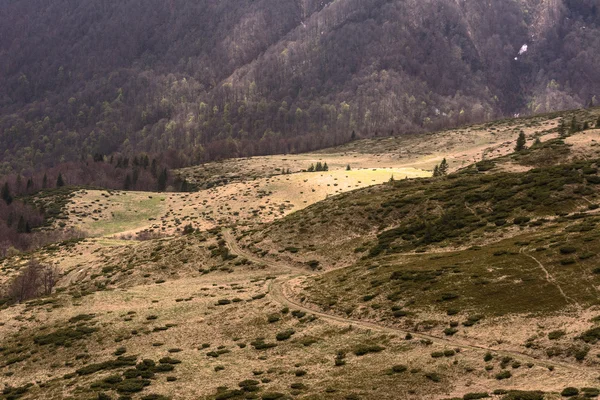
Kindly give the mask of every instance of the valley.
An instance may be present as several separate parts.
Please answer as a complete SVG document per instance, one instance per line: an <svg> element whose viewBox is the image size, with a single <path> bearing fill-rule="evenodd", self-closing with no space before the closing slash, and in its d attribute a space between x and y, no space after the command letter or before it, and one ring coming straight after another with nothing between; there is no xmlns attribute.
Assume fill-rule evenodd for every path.
<svg viewBox="0 0 600 400"><path fill-rule="evenodd" d="M358 139L338 147L307 153L232 159L176 170L177 175L199 189L192 192L148 192L76 188L37 195L47 204L63 204L47 231L76 230L81 237L9 255L0 261L0 286L9 287L36 263L56 269L58 279L51 293L21 302L4 301L0 307L0 399L235 399L525 399L596 398L600 393L600 185L600 107L467 126L428 134ZM432 177L433 171L446 159L448 175ZM526 149L514 151L520 133L526 136ZM560 132L574 120L588 128Z"/></svg>

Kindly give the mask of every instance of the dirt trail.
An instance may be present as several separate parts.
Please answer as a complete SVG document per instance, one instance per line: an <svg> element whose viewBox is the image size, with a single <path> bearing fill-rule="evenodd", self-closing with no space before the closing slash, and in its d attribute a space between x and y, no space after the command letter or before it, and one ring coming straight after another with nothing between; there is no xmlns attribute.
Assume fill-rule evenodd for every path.
<svg viewBox="0 0 600 400"><path fill-rule="evenodd" d="M244 257L254 262L270 266L279 269L286 269L288 274L270 282L268 292L273 299L284 306L293 307L302 311L313 314L330 322L338 324L350 325L364 329L380 331L398 335L405 335L410 333L414 338L425 339L455 347L482 352L491 352L503 356L509 356L525 362L534 362L544 366L560 367L581 374L592 374L596 377L596 371L589 370L581 365L574 365L564 362L543 360L522 352L507 350L500 350L477 343L463 341L455 338L448 338L413 332L372 322L352 319L328 313L308 307L297 300L291 295L286 292L286 284L292 280L300 277L309 276L306 271L287 266L268 260L264 260L242 249L233 236L230 230L226 229L223 233L229 249L234 253Z"/></svg>
<svg viewBox="0 0 600 400"><path fill-rule="evenodd" d="M574 305L581 310L581 305L577 301L566 295L561 286L540 261L532 255L527 253L524 248L521 248L520 253L530 258L535 261L545 274L547 282L553 284L559 291L564 299L569 303Z"/></svg>

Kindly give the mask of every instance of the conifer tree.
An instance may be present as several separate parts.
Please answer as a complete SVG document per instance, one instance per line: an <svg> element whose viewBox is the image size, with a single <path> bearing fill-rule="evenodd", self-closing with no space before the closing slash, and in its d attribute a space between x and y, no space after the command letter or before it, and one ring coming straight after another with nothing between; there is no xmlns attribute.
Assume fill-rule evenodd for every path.
<svg viewBox="0 0 600 400"><path fill-rule="evenodd" d="M62 176L62 173L59 173L56 184L56 187L63 187L65 184L64 180Z"/></svg>
<svg viewBox="0 0 600 400"><path fill-rule="evenodd" d="M350 171L351 169L350 164L348 164L346 168L346 171Z"/></svg>
<svg viewBox="0 0 600 400"><path fill-rule="evenodd" d="M443 176L447 175L449 166L448 165L447 160L444 158L440 164L439 167L439 172L440 176Z"/></svg>
<svg viewBox="0 0 600 400"><path fill-rule="evenodd" d="M2 187L1 194L2 199L4 200L7 205L9 205L11 204L13 200L12 196L10 192L10 188L8 182L5 182L4 186Z"/></svg>
<svg viewBox="0 0 600 400"><path fill-rule="evenodd" d="M517 139L515 149L516 152L519 152L525 149L526 142L526 138L524 133L525 132L521 131Z"/></svg>
<svg viewBox="0 0 600 400"><path fill-rule="evenodd" d="M325 171L328 171L329 169L328 164L325 162L322 167L323 169L321 170Z"/></svg>
<svg viewBox="0 0 600 400"><path fill-rule="evenodd" d="M48 184L47 180L48 181L46 173L45 173L43 177L42 183L42 187L43 189L47 188L47 182Z"/></svg>
<svg viewBox="0 0 600 400"><path fill-rule="evenodd" d="M128 174L127 174L124 182L123 189L127 191L131 189L131 176Z"/></svg>
<svg viewBox="0 0 600 400"><path fill-rule="evenodd" d="M167 182L168 178L167 170L165 167L161 172L158 178L158 191L161 192L165 191L166 189Z"/></svg>

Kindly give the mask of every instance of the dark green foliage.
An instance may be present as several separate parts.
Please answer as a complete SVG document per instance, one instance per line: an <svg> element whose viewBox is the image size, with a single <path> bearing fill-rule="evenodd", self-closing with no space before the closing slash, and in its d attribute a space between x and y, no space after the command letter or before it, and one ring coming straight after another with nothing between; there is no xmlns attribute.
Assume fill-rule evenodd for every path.
<svg viewBox="0 0 600 400"><path fill-rule="evenodd" d="M290 328L284 331L277 333L276 336L277 341L284 341L289 339L295 332L295 330Z"/></svg>
<svg viewBox="0 0 600 400"><path fill-rule="evenodd" d="M515 151L518 152L523 151L526 147L525 148L526 143L526 139L525 135L523 131L521 131L518 136L515 147Z"/></svg>
<svg viewBox="0 0 600 400"><path fill-rule="evenodd" d="M544 393L537 391L509 391L507 395L501 398L503 400L544 400Z"/></svg>
<svg viewBox="0 0 600 400"><path fill-rule="evenodd" d="M371 353L377 353L382 351L386 348L378 345L371 345L363 344L365 345L360 345L355 348L353 352L357 356L362 356Z"/></svg>
<svg viewBox="0 0 600 400"><path fill-rule="evenodd" d="M463 400L474 400L479 399L492 397L486 392L480 392L478 393L470 393L466 394L463 396Z"/></svg>
<svg viewBox="0 0 600 400"><path fill-rule="evenodd" d="M600 327L596 327L583 332L579 337L579 339L585 341L583 342L594 344L600 340Z"/></svg>
<svg viewBox="0 0 600 400"><path fill-rule="evenodd" d="M564 388L561 392L561 396L566 397L571 397L575 396L579 394L579 390L577 388L573 387L566 387L568 388Z"/></svg>
<svg viewBox="0 0 600 400"><path fill-rule="evenodd" d="M89 335L97 331L99 329L90 327L82 326L78 326L74 328L66 328L57 330L49 334L43 335L39 335L34 337L34 342L39 345L48 345L52 344L58 346L64 346L71 342L75 340L80 340Z"/></svg>
<svg viewBox="0 0 600 400"><path fill-rule="evenodd" d="M262 395L262 400L276 400L285 397L285 394L278 392L267 392Z"/></svg>
<svg viewBox="0 0 600 400"><path fill-rule="evenodd" d="M142 391L145 387L150 385L152 383L148 380L144 379L125 379L120 383L115 386L115 389L120 393L133 393Z"/></svg>
<svg viewBox="0 0 600 400"><path fill-rule="evenodd" d="M548 334L548 338L551 340L556 340L562 338L567 333L563 330L555 330L557 331L553 331Z"/></svg>
<svg viewBox="0 0 600 400"><path fill-rule="evenodd" d="M495 378L498 380L502 380L510 378L512 375L510 371L502 371L495 375Z"/></svg>
<svg viewBox="0 0 600 400"><path fill-rule="evenodd" d="M115 359L100 363L87 365L81 368L76 371L78 375L89 375L100 371L121 368L127 366L132 366L136 365L137 357L135 356L122 356Z"/></svg>

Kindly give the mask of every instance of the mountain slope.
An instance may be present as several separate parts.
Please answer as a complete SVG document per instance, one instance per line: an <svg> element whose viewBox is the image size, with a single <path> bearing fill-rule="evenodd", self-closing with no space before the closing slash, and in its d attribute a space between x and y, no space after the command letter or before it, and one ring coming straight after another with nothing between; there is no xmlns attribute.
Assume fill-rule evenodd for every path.
<svg viewBox="0 0 600 400"><path fill-rule="evenodd" d="M572 0L495 2L356 0L323 1L291 0L168 2L131 0L126 2L60 1L49 3L39 0L26 3L11 1L0 4L0 94L0 135L3 145L3 171L79 158L81 154L144 151L158 153L173 150L184 164L230 156L302 151L347 141L353 129L359 135L421 131L504 115L572 108L586 104L599 92L600 15L594 0Z"/></svg>

